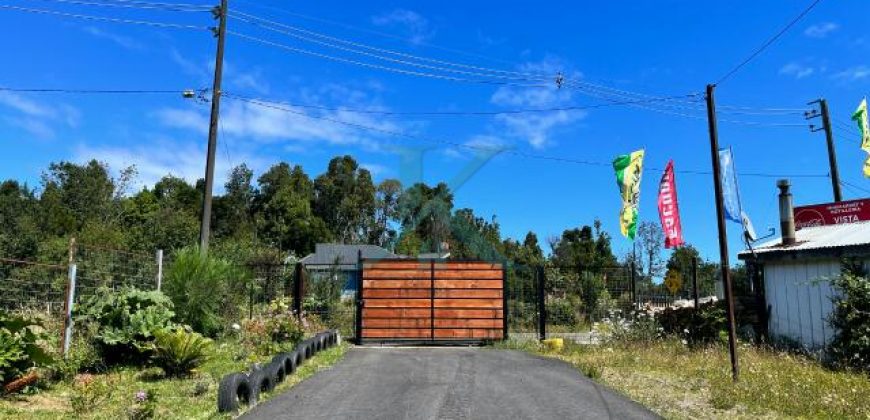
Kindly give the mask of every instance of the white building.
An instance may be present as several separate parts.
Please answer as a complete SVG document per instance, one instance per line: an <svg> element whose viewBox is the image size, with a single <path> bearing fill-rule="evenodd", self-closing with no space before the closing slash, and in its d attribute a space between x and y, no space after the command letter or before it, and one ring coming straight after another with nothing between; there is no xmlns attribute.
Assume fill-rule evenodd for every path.
<svg viewBox="0 0 870 420"><path fill-rule="evenodd" d="M865 267L870 266L870 221L860 221L852 223L809 227L795 231L791 198L787 184L780 183L780 214L792 217L781 217L783 237L765 243L739 254L741 260L760 265L763 276L764 293L768 314L768 331L771 338L781 337L791 339L810 349L819 349L829 343L835 333L828 321L833 309L833 299L837 292L832 287L830 280L841 275L843 259L853 258L864 263Z"/></svg>

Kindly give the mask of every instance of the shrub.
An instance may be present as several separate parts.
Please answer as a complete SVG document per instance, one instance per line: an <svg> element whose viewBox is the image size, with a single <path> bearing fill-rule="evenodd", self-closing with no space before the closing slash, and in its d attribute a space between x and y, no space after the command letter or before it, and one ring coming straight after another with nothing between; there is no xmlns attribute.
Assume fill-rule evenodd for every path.
<svg viewBox="0 0 870 420"><path fill-rule="evenodd" d="M76 319L95 328L94 340L104 358L109 363L124 361L139 363L146 361L151 351L155 332L174 326L171 320L174 316L172 302L162 293L155 291L143 291L132 288L126 288L116 292L106 288L102 288L81 304L76 313Z"/></svg>
<svg viewBox="0 0 870 420"><path fill-rule="evenodd" d="M641 312L631 314L627 317L622 317L621 311L614 311L598 325L594 332L602 335L602 338L606 341L616 344L649 343L662 337L662 329L654 316Z"/></svg>
<svg viewBox="0 0 870 420"><path fill-rule="evenodd" d="M246 291L247 274L226 260L208 256L202 256L198 248L184 248L176 253L173 262L168 268L164 284L164 290L175 305L179 322L189 325L196 331L212 338L225 329L230 320L237 319L240 307L247 295L240 291Z"/></svg>
<svg viewBox="0 0 870 420"><path fill-rule="evenodd" d="M580 323L579 311L580 311L582 304L577 296L571 296L567 298L551 298L546 302L547 318L548 323L552 325L574 326Z"/></svg>
<svg viewBox="0 0 870 420"><path fill-rule="evenodd" d="M690 343L697 344L719 341L727 337L727 320L724 300L700 305L697 311L694 307L676 308L668 308L657 314L656 318L661 325L665 334L680 336Z"/></svg>
<svg viewBox="0 0 870 420"><path fill-rule="evenodd" d="M829 355L836 367L848 367L870 372L870 278L852 273L845 273L841 276L831 281L840 294L834 298L834 310L828 322L838 331L829 346Z"/></svg>
<svg viewBox="0 0 870 420"><path fill-rule="evenodd" d="M28 370L35 367L48 365L52 360L40 345L46 338L44 331L39 323L27 318L9 314L4 311L0 311L0 384L4 384L21 376Z"/></svg>
<svg viewBox="0 0 870 420"><path fill-rule="evenodd" d="M70 404L74 414L81 416L87 413L111 399L115 387L113 382L106 377L85 374L77 377L73 385L70 397Z"/></svg>
<svg viewBox="0 0 870 420"><path fill-rule="evenodd" d="M266 311L261 315L253 319L243 322L241 334L242 341L247 347L256 349L259 354L271 354L286 348L292 348L304 335L303 327L290 310L290 300L286 298L278 298L270 303Z"/></svg>
<svg viewBox="0 0 870 420"><path fill-rule="evenodd" d="M176 377L188 374L207 360L212 350L212 342L198 333L187 331L181 328L170 330L162 330L155 333L154 348L154 359L157 365L161 367L167 375Z"/></svg>

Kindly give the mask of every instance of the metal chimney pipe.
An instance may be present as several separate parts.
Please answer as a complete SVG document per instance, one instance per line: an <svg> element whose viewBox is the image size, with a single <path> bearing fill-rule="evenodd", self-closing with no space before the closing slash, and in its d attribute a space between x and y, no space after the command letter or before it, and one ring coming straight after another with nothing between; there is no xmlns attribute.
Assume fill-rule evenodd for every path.
<svg viewBox="0 0 870 420"><path fill-rule="evenodd" d="M790 191L790 182L786 179L777 180L777 186L780 190L779 195L779 201L780 217L782 240L782 245L786 246L794 244L796 240L795 226L792 195Z"/></svg>

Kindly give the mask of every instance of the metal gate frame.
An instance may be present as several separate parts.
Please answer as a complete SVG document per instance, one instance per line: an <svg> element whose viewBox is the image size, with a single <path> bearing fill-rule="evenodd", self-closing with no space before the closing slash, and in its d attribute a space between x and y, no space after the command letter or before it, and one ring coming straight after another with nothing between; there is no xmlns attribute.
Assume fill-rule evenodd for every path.
<svg viewBox="0 0 870 420"><path fill-rule="evenodd" d="M355 305L355 334L357 344L376 343L384 344L389 343L412 345L416 344L429 345L470 345L508 339L508 306L507 279L507 265L503 262L496 262L477 260L456 260L442 261L431 259L422 260L414 259L373 259L363 260L360 255L358 262L358 270ZM363 338L364 309L365 303L364 293L365 263L375 263L377 262L416 262L429 265L429 274L428 279L430 283L428 296L429 302L429 323L430 333L428 338L403 338L399 337L387 338ZM436 337L436 298L436 280L445 280L436 278L436 265L440 263L475 263L498 264L501 271L501 307L496 309L490 308L460 308L460 310L474 310L478 309L493 310L501 310L501 337L495 338L457 338ZM470 328L455 328L459 329L472 329ZM480 328L491 330L493 328Z"/></svg>

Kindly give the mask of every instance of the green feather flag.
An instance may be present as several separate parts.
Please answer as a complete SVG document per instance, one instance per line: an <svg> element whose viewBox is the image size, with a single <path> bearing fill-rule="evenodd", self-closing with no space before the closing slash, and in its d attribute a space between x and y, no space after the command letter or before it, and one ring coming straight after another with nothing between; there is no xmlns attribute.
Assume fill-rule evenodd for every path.
<svg viewBox="0 0 870 420"><path fill-rule="evenodd" d="M852 120L856 121L859 127L862 136L861 149L870 154L870 123L868 123L868 116L867 103L866 98L860 103L858 108L852 116ZM865 177L870 178L870 156L868 156L864 162L863 173Z"/></svg>
<svg viewBox="0 0 870 420"><path fill-rule="evenodd" d="M636 235L638 216L639 212L638 208L640 193L640 187L644 154L644 150L639 150L627 155L622 155L614 159L613 164L622 201L622 208L620 214L620 230L623 236L633 240Z"/></svg>

